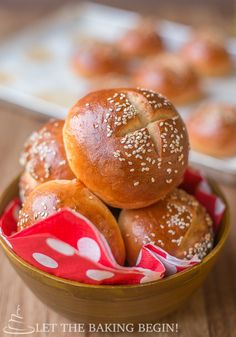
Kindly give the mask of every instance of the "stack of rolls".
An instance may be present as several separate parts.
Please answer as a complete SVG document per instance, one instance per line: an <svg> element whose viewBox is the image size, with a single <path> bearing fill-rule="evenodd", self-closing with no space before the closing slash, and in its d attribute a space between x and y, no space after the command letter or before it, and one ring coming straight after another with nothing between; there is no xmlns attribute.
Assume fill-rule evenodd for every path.
<svg viewBox="0 0 236 337"><path fill-rule="evenodd" d="M147 88L158 92L166 96L175 104L181 106L189 104L202 99L207 93L205 85L206 79L210 77L221 77L232 74L234 69L234 64L230 52L227 47L226 39L222 34L222 30L213 29L208 27L200 30L192 28L186 36L185 41L178 46L172 43L168 32L156 21L149 18L141 17L130 28L122 30L113 41L101 41L92 39L80 40L79 46L76 46L70 58L70 62L72 70L75 76L86 81L86 85L91 91L109 87L138 86Z"/></svg>
<svg viewBox="0 0 236 337"><path fill-rule="evenodd" d="M91 93L80 99L69 111L65 121L51 121L27 141L21 160L24 167L24 172L20 181L20 188L23 204L19 217L18 230L22 230L44 219L65 207L71 208L88 218L98 229L107 241L118 264L135 266L141 247L149 242L160 247L175 257L186 259L190 259L194 256L202 259L211 249L213 245L212 221L205 209L196 199L179 188L183 178L188 162L189 145L187 132L184 122L170 101L156 92L145 89L120 88L102 90Z"/></svg>

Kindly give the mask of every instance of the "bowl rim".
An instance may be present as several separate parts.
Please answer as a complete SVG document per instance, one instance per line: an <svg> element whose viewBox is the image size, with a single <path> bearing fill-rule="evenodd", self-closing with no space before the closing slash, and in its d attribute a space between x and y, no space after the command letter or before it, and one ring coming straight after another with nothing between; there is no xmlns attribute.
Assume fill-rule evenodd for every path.
<svg viewBox="0 0 236 337"><path fill-rule="evenodd" d="M221 224L224 220L225 225L223 230L221 234L221 238L214 247L201 262L192 267L180 272L167 277L162 278L162 279L145 283L140 284L122 285L98 285L88 284L77 281L67 279L59 277L41 270L35 267L18 256L9 246L1 236L0 239L0 243L7 256L14 260L24 268L39 275L56 282L56 283L65 284L76 287L81 288L106 290L123 289L131 289L149 287L154 285L163 284L168 284L172 282L181 276L185 276L189 274L193 274L195 271L199 270L215 256L216 256L221 249L224 245L229 233L230 229L230 213L229 206L223 193L218 185L213 179L207 178L213 190L224 202L226 207L224 215ZM5 188L0 197L0 205L1 205L6 195L8 188L19 180L19 175Z"/></svg>

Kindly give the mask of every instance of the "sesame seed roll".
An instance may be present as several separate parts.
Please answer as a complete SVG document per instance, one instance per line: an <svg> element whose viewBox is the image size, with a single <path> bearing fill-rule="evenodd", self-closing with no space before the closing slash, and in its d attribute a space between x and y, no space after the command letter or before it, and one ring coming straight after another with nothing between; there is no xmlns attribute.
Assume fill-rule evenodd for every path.
<svg viewBox="0 0 236 337"><path fill-rule="evenodd" d="M169 53L163 53L161 54L143 61L136 69L133 73L133 82L139 86L141 85L161 93L170 99L175 104L181 105L190 103L200 98L201 96L201 88L199 79L192 66L187 63L179 56Z"/></svg>
<svg viewBox="0 0 236 337"><path fill-rule="evenodd" d="M233 71L233 63L231 59L230 55L225 45L225 40L223 36L221 36L221 31L204 30L197 32L193 33L189 40L182 46L180 53L182 58L187 62L193 66L197 73L201 76L223 76L228 74Z"/></svg>
<svg viewBox="0 0 236 337"><path fill-rule="evenodd" d="M163 43L162 39L156 30L156 23L147 19L143 19L145 20L140 20L137 24L137 26L124 32L117 41L116 46L123 56L127 59L141 58L160 53L165 49L164 43Z"/></svg>
<svg viewBox="0 0 236 337"><path fill-rule="evenodd" d="M175 190L157 203L145 208L133 210L122 210L119 219L120 228L125 242L127 258L130 265L135 265L139 252L143 245L148 244L153 244L158 246L170 254L178 258L190 259L194 256L202 259L213 248L213 240L212 221L205 209L195 198L179 188Z"/></svg>
<svg viewBox="0 0 236 337"><path fill-rule="evenodd" d="M189 150L188 137L185 126L180 116L171 103L163 96L150 90L142 89L121 88L93 92L79 100L68 113L63 131L65 148L69 164L76 177L82 181L87 187L108 204L114 207L125 208L138 208L151 205L163 197L181 183L188 160L188 154Z"/></svg>
<svg viewBox="0 0 236 337"><path fill-rule="evenodd" d="M74 179L74 175L71 170L68 164L64 147L62 131L64 124L64 120L49 120L38 132L33 132L25 144L20 159L20 163L23 167L24 171L20 179L20 192L21 200L24 200L34 187L44 182L56 179Z"/></svg>
<svg viewBox="0 0 236 337"><path fill-rule="evenodd" d="M119 264L123 265L125 258L125 251L124 244L118 224L114 217L106 205L83 185L83 184L75 179L73 180L53 180L39 185L29 194L19 214L18 231L28 227L33 224L48 217L64 208L69 208L80 213L93 223L104 236L108 243L115 258Z"/></svg>
<svg viewBox="0 0 236 337"><path fill-rule="evenodd" d="M222 102L212 101L207 101L196 107L196 108L190 115L186 121L187 128L189 133L191 148L196 151L217 157L232 157L236 155L236 137L234 136L236 132L236 105Z"/></svg>
<svg viewBox="0 0 236 337"><path fill-rule="evenodd" d="M96 41L93 41L82 44L73 56L71 63L74 71L77 75L87 78L91 78L93 79L100 76L108 74L121 74L126 72L126 65L119 52L113 45Z"/></svg>

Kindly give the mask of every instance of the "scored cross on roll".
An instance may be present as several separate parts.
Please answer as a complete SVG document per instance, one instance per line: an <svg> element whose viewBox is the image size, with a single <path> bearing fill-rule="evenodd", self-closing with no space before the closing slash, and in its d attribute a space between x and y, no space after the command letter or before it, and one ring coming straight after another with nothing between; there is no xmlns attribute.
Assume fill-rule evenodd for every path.
<svg viewBox="0 0 236 337"><path fill-rule="evenodd" d="M148 206L159 200L181 183L188 160L189 144L185 126L180 116L171 103L162 95L146 89L119 88L121 89L100 90L89 94L78 101L68 113L63 130L64 143L69 164L75 176L79 179L93 192L109 205L122 208L136 208Z"/></svg>

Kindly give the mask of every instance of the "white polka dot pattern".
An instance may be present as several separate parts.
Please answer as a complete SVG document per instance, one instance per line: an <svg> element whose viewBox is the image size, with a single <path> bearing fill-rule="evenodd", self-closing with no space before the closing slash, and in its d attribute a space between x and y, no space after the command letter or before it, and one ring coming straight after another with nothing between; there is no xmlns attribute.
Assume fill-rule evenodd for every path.
<svg viewBox="0 0 236 337"><path fill-rule="evenodd" d="M90 223L87 219L80 214L67 209L62 210L54 214L51 218L36 224L23 231L17 231L17 212L20 204L18 200L13 200L8 206L0 219L0 234L3 240L13 249L15 253L25 261L39 269L44 270L47 268L47 272L58 277L91 284L142 284L148 282L155 281L169 275L171 275L195 265L200 262L198 259L182 260L171 256L160 247L149 244L142 247L138 260L137 259L138 266L130 268L118 265L112 257L111 252L97 228ZM205 180L202 176L195 171L188 170L185 182L189 190L196 191L194 195L197 199L208 211L211 215L215 226L213 229L216 233L219 228L224 212L226 206L216 195L207 193L209 191L208 187L202 184L202 191L200 184L195 182ZM72 247L70 242L75 242L78 247ZM67 232L65 236L65 227Z"/></svg>
<svg viewBox="0 0 236 337"><path fill-rule="evenodd" d="M84 237L80 239L79 238L77 245L80 256L86 257L87 258L95 262L97 262L100 260L101 254L100 249L96 241L88 237Z"/></svg>
<svg viewBox="0 0 236 337"><path fill-rule="evenodd" d="M48 246L59 253L60 253L67 256L72 256L75 252L74 248L68 244L59 240L51 238L48 238L46 241Z"/></svg>
<svg viewBox="0 0 236 337"><path fill-rule="evenodd" d="M87 269L86 275L91 279L96 281L100 281L111 278L115 276L115 274L111 272L102 270L93 270L89 269L88 271Z"/></svg>
<svg viewBox="0 0 236 337"><path fill-rule="evenodd" d="M142 278L141 278L140 282L141 284L149 282L155 281L159 279L160 279L160 274L156 272L154 272L150 270L146 270L145 272L145 276Z"/></svg>
<svg viewBox="0 0 236 337"><path fill-rule="evenodd" d="M45 267L49 268L53 268L53 269L58 267L58 263L55 260L48 256L44 254L35 252L35 253L32 254L32 257L40 264Z"/></svg>
<svg viewBox="0 0 236 337"><path fill-rule="evenodd" d="M222 201L222 200L218 198L216 201L215 206L215 214L219 215L223 213L221 212L224 212L225 208L225 205Z"/></svg>

